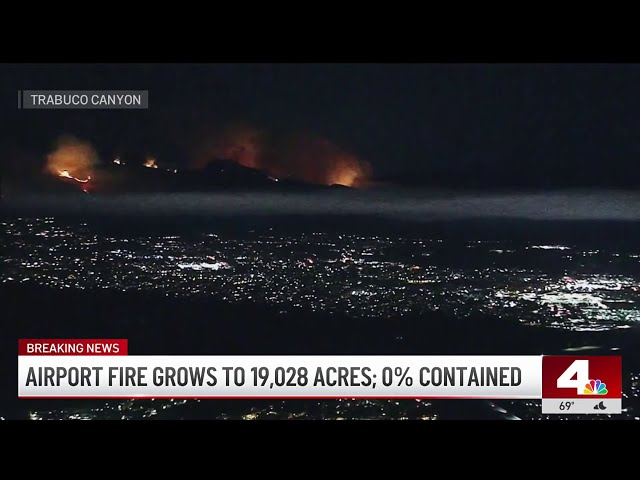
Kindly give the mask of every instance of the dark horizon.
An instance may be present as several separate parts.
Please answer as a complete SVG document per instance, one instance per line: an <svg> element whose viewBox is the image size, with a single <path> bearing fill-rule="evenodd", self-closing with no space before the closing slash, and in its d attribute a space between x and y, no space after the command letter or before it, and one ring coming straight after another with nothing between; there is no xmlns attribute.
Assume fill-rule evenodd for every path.
<svg viewBox="0 0 640 480"><path fill-rule="evenodd" d="M320 178L337 162L366 166L366 174L376 182L398 185L488 190L499 188L638 188L640 175L637 159L640 154L640 100L636 91L640 81L640 66L592 64L299 64L122 64L0 65L2 100L0 153L5 177L42 171L46 158L61 135L72 135L91 144L104 164L121 155L135 163L152 155L161 164L189 168L203 156L231 152L245 165L268 165L280 172L290 171L313 179ZM59 110L41 111L16 109L16 91L30 89L148 89L150 110Z"/></svg>

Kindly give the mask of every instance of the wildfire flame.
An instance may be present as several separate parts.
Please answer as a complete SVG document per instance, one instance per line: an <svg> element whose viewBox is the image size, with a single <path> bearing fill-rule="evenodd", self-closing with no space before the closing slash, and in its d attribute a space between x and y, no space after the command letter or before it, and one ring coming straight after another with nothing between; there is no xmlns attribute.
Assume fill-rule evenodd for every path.
<svg viewBox="0 0 640 480"><path fill-rule="evenodd" d="M156 160L153 158L148 158L142 165L148 168L154 168L154 169L158 168L158 166Z"/></svg>
<svg viewBox="0 0 640 480"><path fill-rule="evenodd" d="M289 139L279 153L279 161L272 170L278 176L290 176L312 183L330 185L339 185L357 187L366 185L371 172L370 165L364 161L323 137L311 134L300 134Z"/></svg>
<svg viewBox="0 0 640 480"><path fill-rule="evenodd" d="M193 164L194 168L202 168L209 162L215 160L230 160L246 167L262 169L273 178L291 178L317 184L350 186L355 187L367 185L372 170L369 164L321 136L307 133L291 135L281 138L273 136L268 132L245 125L237 125L228 128L209 138L204 142Z"/></svg>
<svg viewBox="0 0 640 480"><path fill-rule="evenodd" d="M75 177L70 174L68 170L62 170L59 172L59 176L62 177L72 179L80 183L86 183L90 181L91 180L91 176L87 176L87 178L86 179L82 179Z"/></svg>
<svg viewBox="0 0 640 480"><path fill-rule="evenodd" d="M94 167L97 162L97 156L95 151L89 143L78 140L72 137L63 137L58 142L54 151L50 153L47 157L46 171L60 178L67 179L82 184L81 188L84 192L88 193L91 176Z"/></svg>

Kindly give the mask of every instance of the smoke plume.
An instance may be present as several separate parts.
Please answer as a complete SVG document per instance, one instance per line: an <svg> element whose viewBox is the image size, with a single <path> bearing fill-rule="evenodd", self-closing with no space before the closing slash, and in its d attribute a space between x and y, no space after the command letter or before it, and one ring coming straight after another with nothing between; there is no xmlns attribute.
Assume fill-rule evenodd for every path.
<svg viewBox="0 0 640 480"><path fill-rule="evenodd" d="M355 187L365 185L371 173L369 164L322 137L311 134L302 134L288 138L278 153L277 160L272 166L272 173L277 176L288 176L312 183L331 185L335 184Z"/></svg>
<svg viewBox="0 0 640 480"><path fill-rule="evenodd" d="M223 130L214 135L203 143L197 153L193 166L196 168L202 168L212 161L217 160L230 160L249 168L263 168L267 165L266 144L266 133L248 125L234 125Z"/></svg>
<svg viewBox="0 0 640 480"><path fill-rule="evenodd" d="M64 172L74 177L87 178L91 176L93 168L97 164L98 158L96 152L90 143L82 141L70 136L66 136L59 139L54 150L47 156L46 171L54 175L59 176Z"/></svg>
<svg viewBox="0 0 640 480"><path fill-rule="evenodd" d="M225 129L212 137L201 149L193 165L196 168L201 168L215 160L230 160L247 167L260 169L275 177L299 180L310 183L327 185L338 184L348 186L362 186L366 184L371 174L371 168L369 164L324 138L314 134L298 134L277 138L251 126L241 125Z"/></svg>

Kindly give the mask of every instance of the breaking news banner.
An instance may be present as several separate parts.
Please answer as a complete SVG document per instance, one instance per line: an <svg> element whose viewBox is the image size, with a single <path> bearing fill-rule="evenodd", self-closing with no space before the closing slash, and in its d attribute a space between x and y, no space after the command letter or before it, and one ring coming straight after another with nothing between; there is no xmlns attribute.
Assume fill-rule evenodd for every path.
<svg viewBox="0 0 640 480"><path fill-rule="evenodd" d="M493 399L542 399L542 414L621 414L621 356L279 356L221 356L129 355L127 339L23 339L19 341L18 370L18 398L122 398L131 399L154 398L285 399L322 398Z"/></svg>

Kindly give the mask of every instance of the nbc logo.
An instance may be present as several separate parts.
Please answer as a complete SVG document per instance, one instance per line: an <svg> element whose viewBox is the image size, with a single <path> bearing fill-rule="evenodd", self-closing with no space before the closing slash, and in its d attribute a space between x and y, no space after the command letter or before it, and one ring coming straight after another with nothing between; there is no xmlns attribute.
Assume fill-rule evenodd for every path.
<svg viewBox="0 0 640 480"><path fill-rule="evenodd" d="M622 413L622 357L605 355L601 356L543 356L542 395L542 414L573 414L594 415L601 414L610 415Z"/></svg>
<svg viewBox="0 0 640 480"><path fill-rule="evenodd" d="M589 380L589 383L586 384L584 389L583 394L588 395L607 395L608 391L605 384L598 379L596 380Z"/></svg>
<svg viewBox="0 0 640 480"><path fill-rule="evenodd" d="M589 373L589 360L575 360L564 372L557 380L557 388L575 389L577 395L608 395L608 390L606 384L599 379L591 379Z"/></svg>

